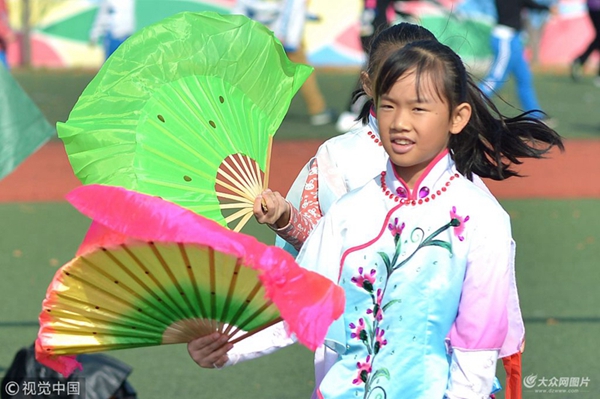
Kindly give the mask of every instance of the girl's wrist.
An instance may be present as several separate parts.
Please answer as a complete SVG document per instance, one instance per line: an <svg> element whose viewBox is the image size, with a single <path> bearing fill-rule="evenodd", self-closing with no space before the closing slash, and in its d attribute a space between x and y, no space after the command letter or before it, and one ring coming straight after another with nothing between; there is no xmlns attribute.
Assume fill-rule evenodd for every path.
<svg viewBox="0 0 600 399"><path fill-rule="evenodd" d="M285 210L279 218L274 224L278 229L280 229L286 227L289 223L291 214L290 209L290 205L288 201L284 201Z"/></svg>

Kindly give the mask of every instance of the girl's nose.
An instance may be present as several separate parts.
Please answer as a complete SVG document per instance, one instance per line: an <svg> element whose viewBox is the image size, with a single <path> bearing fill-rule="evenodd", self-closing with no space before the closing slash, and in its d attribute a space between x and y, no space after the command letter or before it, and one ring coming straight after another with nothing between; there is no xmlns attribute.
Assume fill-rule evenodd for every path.
<svg viewBox="0 0 600 399"><path fill-rule="evenodd" d="M410 124L409 120L404 112L400 111L398 111L395 116L392 122L392 129L396 130L397 131L401 131L408 130L410 125Z"/></svg>

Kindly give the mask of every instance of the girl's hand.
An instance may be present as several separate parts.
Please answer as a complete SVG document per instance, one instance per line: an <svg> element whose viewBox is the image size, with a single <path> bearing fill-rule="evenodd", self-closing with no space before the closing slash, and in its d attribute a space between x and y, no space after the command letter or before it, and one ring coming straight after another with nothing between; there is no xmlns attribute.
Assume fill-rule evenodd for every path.
<svg viewBox="0 0 600 399"><path fill-rule="evenodd" d="M229 338L227 335L216 332L207 336L198 338L188 343L188 351L193 360L201 367L205 368L220 369L226 364L229 359L227 353L234 345L228 342Z"/></svg>
<svg viewBox="0 0 600 399"><path fill-rule="evenodd" d="M289 222L290 216L289 203L283 198L279 192L274 192L269 189L267 189L255 199L253 210L254 215L257 221L262 224L268 224L273 225L279 228L285 227Z"/></svg>

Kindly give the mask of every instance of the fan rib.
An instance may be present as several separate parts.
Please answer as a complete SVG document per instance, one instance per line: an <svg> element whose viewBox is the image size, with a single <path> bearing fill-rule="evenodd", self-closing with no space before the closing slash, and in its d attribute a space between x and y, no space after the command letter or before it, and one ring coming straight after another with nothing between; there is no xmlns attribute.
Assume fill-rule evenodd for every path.
<svg viewBox="0 0 600 399"><path fill-rule="evenodd" d="M170 266L167 263L164 258L155 244L151 242L149 245L152 251L155 255L163 267L163 269L167 274L177 289L186 305L186 308L181 308L181 309L185 315L185 318L192 318L202 316L200 315L187 312L190 309L195 309L190 302L188 298L176 277L173 273Z"/></svg>
<svg viewBox="0 0 600 399"><path fill-rule="evenodd" d="M188 275L191 285L193 288L195 299L200 309L200 312L202 316L202 321L209 317L208 313L205 307L201 296L196 283L196 278L194 274L194 270L187 252L185 244L181 243L177 243L179 248L183 259L187 267ZM203 323L206 324L210 327L210 323Z"/></svg>
<svg viewBox="0 0 600 399"><path fill-rule="evenodd" d="M262 172L257 162L254 166L255 174L257 177L257 181L259 182L262 189L263 190L267 188L268 188L264 183L264 173L266 172ZM268 160L266 160L266 165L268 168Z"/></svg>
<svg viewBox="0 0 600 399"><path fill-rule="evenodd" d="M247 209L242 209L232 214L225 218L225 221L228 223L237 219L245 215L252 215L252 212Z"/></svg>
<svg viewBox="0 0 600 399"><path fill-rule="evenodd" d="M164 159L169 162L197 175L205 179L210 179L214 177L204 172L203 171L192 167L190 164L184 163L180 159L172 157L156 149L147 146L146 150L160 158ZM196 153L196 158L201 160L211 167L215 167L217 165L211 163L201 155ZM149 181L146 178L145 181Z"/></svg>
<svg viewBox="0 0 600 399"><path fill-rule="evenodd" d="M129 326L118 326L123 327L123 331L102 332L100 328L93 332L82 330L80 325L78 330L73 330L62 327L53 327L53 333L64 333L62 335L81 337L91 337L98 339L102 337L126 338L130 340L137 340L143 338L151 340L156 344L160 344L162 336L162 332L152 333L152 331L133 329Z"/></svg>
<svg viewBox="0 0 600 399"><path fill-rule="evenodd" d="M259 315L269 308L269 307L274 306L272 302L268 301L265 303L258 309L252 314L247 317L244 321L240 323L237 327L238 330L242 330L252 321ZM233 333L233 334L237 333L237 330Z"/></svg>
<svg viewBox="0 0 600 399"><path fill-rule="evenodd" d="M132 345L128 343L119 343L117 344L104 344L93 347L88 344L84 345L75 345L69 344L65 346L56 345L52 347L51 351L48 351L49 354L61 356L62 355L72 355L92 353L101 352L112 350L125 349L132 348ZM155 346L156 344L152 342L146 343L139 343L134 346L135 347Z"/></svg>
<svg viewBox="0 0 600 399"><path fill-rule="evenodd" d="M252 159L248 156L242 157L242 162L253 184L252 185L254 189L257 193L261 192L262 186L260 182L260 173L256 173L256 170L259 170L258 163ZM257 167L253 167L252 161L254 161L254 165Z"/></svg>
<svg viewBox="0 0 600 399"><path fill-rule="evenodd" d="M239 196L253 201L256 196L252 196L252 192L249 190L243 190L230 184L223 180L216 178L216 183L233 192L239 195ZM216 172L224 176L230 181L235 181L234 179L221 169Z"/></svg>
<svg viewBox="0 0 600 399"><path fill-rule="evenodd" d="M249 189L254 185L249 175L247 170L244 170L245 173L240 174L238 171L242 172L242 170L236 160L235 157L230 155L222 161L222 165L226 167L232 175L233 174L238 180L233 179L228 176L222 171L223 175L227 176L231 183L237 184L242 187L237 187L241 190L247 190L244 192L250 192ZM237 170L230 165L228 162L229 161L233 162L237 166ZM218 173L221 172L221 168L219 168Z"/></svg>
<svg viewBox="0 0 600 399"><path fill-rule="evenodd" d="M224 146L222 142L223 137L227 138L229 139L228 144L233 148L235 148L235 144L230 140L229 135L218 135L213 127L209 124L207 125L203 117L204 115L199 112L194 112L196 120L204 122L205 134L207 131L212 139L211 144L202 136L198 135L209 147L218 144L223 152L229 152L229 149ZM193 93L205 93L211 86L202 86L198 80L192 80L197 85ZM194 100L194 108L189 108L192 110L203 110L204 107ZM215 115L219 116L219 111L213 106L210 110ZM188 91L188 99L192 98L195 99L195 95ZM213 98L216 97L214 93L211 93ZM213 105L209 100L208 105ZM195 132L196 130L192 129L189 131ZM219 119L220 124L224 122Z"/></svg>
<svg viewBox="0 0 600 399"><path fill-rule="evenodd" d="M87 286L92 289L102 292L108 296L114 298L118 302L122 303L127 308L134 309L133 305L120 297L115 293L106 290L96 286L72 273L68 277L76 279L81 283ZM110 281L115 281L112 277L99 267L88 259L82 256L81 261L90 267ZM138 294L132 289L124 284L119 284L118 287L122 290L127 292L139 300L152 307L153 305L149 303L146 299L142 297ZM163 314L167 317L169 315Z"/></svg>
<svg viewBox="0 0 600 399"><path fill-rule="evenodd" d="M156 293L150 289L149 293L158 301L166 307L167 307L170 312L177 315L178 318L186 318L186 315L182 312L177 303L161 283L153 274L154 273L149 273L148 276L159 289L161 290L163 295L170 300L172 307L165 301ZM121 246L125 251L132 259L138 266L143 272L148 272L143 263L131 250L126 244L122 244ZM171 322L174 320L171 316Z"/></svg>
<svg viewBox="0 0 600 399"><path fill-rule="evenodd" d="M244 302L240 307L233 317L229 325L224 333L228 335L232 329L237 323L239 319L252 301L261 288L262 284L259 280L255 285L251 292L249 293ZM234 335L235 333L230 334Z"/></svg>
<svg viewBox="0 0 600 399"><path fill-rule="evenodd" d="M270 327L278 323L283 321L283 320L280 316L272 321L262 326L258 327L251 331L249 331L241 335L230 341L229 342L229 343L234 344L253 335Z"/></svg>
<svg viewBox="0 0 600 399"><path fill-rule="evenodd" d="M174 134L162 124L158 124L153 118L150 118L153 124L162 134L175 142L178 148L186 150L196 158L206 161L206 158L200 153L196 151L194 147L187 144ZM213 139L211 143L208 143L206 139L201 135L197 134L197 136L202 143L207 145L200 145L196 148L201 148L206 151L210 151L213 157L217 159L221 157L218 151L215 151L215 145L219 145L222 152L229 152L221 143L218 136L215 134L211 134ZM173 113L169 116L181 125L186 128L186 131L195 133L198 129L188 124L182 119L178 117L177 113ZM212 132L210 125L205 123L204 127L206 132ZM152 153L158 151L151 147L147 146L145 148ZM199 121L204 121L199 112L197 115ZM162 104L166 107L170 107L170 104Z"/></svg>
<svg viewBox="0 0 600 399"><path fill-rule="evenodd" d="M229 288L223 308L220 320L224 321L227 320L227 316L229 309L232 297L235 291L236 286L240 269L242 265L241 264L241 259L238 258L235 265L232 276L230 280L230 284ZM223 331L218 331L221 332Z"/></svg>
<svg viewBox="0 0 600 399"><path fill-rule="evenodd" d="M248 221L253 215L253 213L249 211L236 225L232 231L239 232Z"/></svg>
<svg viewBox="0 0 600 399"><path fill-rule="evenodd" d="M220 208L223 209L241 209L239 208L251 209L253 208L253 204L245 203L229 203L225 204L220 204Z"/></svg>
<svg viewBox="0 0 600 399"><path fill-rule="evenodd" d="M262 182L260 170L258 163L255 161L254 163L255 167L252 166L254 165L250 162L250 158L247 159L249 172L252 177L254 184L255 190L259 193L263 191L264 187L262 184Z"/></svg>
<svg viewBox="0 0 600 399"><path fill-rule="evenodd" d="M105 248L104 252L113 262L119 266L121 270L125 272L131 278L144 290L154 298L158 303L164 304L164 301L161 301L160 297L145 283L139 278L113 254L111 250ZM147 273L148 271L143 265L141 261L136 257L133 254L124 243L120 247L127 253L142 270L143 272ZM161 308L149 303L145 298L138 296L138 298L144 301L148 305L156 309L168 318L168 322L167 325L172 322L172 314L163 313ZM178 313L173 311L173 309L169 307L169 311L172 313ZM152 273L147 275L152 276Z"/></svg>
<svg viewBox="0 0 600 399"><path fill-rule="evenodd" d="M264 188L268 188L270 169L270 162L271 158L272 146L273 137L271 135L268 140L268 146L267 151L266 164L263 181Z"/></svg>
<svg viewBox="0 0 600 399"><path fill-rule="evenodd" d="M254 177L251 171L252 170L251 166L249 169L247 162L250 162L250 157L240 154L241 162L240 162L233 156L228 157L231 161L236 166L238 170L243 171L244 181L246 184L245 188L250 195L254 198L261 193L255 189L260 186ZM235 170L225 160L224 163L231 170Z"/></svg>
<svg viewBox="0 0 600 399"><path fill-rule="evenodd" d="M209 268L210 294L210 321L214 330L217 331L219 328L216 321L217 314L216 309L216 283L215 260L215 254L213 248L209 247Z"/></svg>
<svg viewBox="0 0 600 399"><path fill-rule="evenodd" d="M123 319L129 319L132 324L143 325L148 328L164 329L165 325L169 325L172 321L168 320L166 321L151 317L144 313L136 312L132 312L128 314L119 313L104 307L96 309L96 305L66 294L57 292L57 296L62 300L62 309L51 308L53 317L70 324L81 327L80 323L68 321L74 315L81 315L81 308L68 303L73 302L83 306L88 306L97 310L96 315L90 310L90 315L86 315L85 318L91 321L102 322L106 323L110 322L116 324L121 323ZM101 314L108 316L103 318L99 315ZM74 312L72 308L76 310Z"/></svg>
<svg viewBox="0 0 600 399"><path fill-rule="evenodd" d="M254 200L255 199L250 199L246 197L240 196L236 196L231 194L219 192L216 192L216 196L221 198L230 199L234 201L236 201L244 203L253 204Z"/></svg>
<svg viewBox="0 0 600 399"><path fill-rule="evenodd" d="M175 343L187 343L197 338L209 335L215 331L207 323L197 321L200 319L184 319L168 327L165 331L162 337L162 344Z"/></svg>

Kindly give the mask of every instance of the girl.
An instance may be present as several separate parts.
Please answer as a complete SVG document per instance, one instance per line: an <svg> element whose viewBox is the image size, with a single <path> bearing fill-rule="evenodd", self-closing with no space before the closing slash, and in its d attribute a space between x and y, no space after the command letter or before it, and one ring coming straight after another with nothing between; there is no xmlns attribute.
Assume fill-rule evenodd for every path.
<svg viewBox="0 0 600 399"><path fill-rule="evenodd" d="M418 25L406 23L400 23L384 30L376 36L371 45L366 71L361 72L363 90L355 95L366 99L360 115L361 126L343 135L327 140L299 174L287 195L287 202L279 193L268 190L255 201L254 214L259 223L267 223L279 236L277 244L295 255L316 223L335 201L344 194L363 185L381 171L387 160L387 155L382 147L372 106L370 76L373 76L386 56L410 42L418 40L435 40L435 36L428 30Z"/></svg>
<svg viewBox="0 0 600 399"><path fill-rule="evenodd" d="M406 45L385 61L376 77L374 88L381 141L391 160L380 176L341 198L316 227L299 254L298 263L336 280L346 291L346 312L330 329L326 344L337 351L337 359L321 383L318 392L321 398L374 397L403 398L482 398L490 394L497 358L519 352L523 341L523 328L517 300L509 294L514 284L514 253L508 216L495 199L468 179L474 173L499 180L518 175L510 166L521 157L542 157L554 144L562 149L561 138L543 123L524 114L512 119L504 119L473 84L460 59L450 48L435 41L421 41ZM229 345L217 334L206 339L197 351L199 364L209 367L206 362L224 363Z"/></svg>
<svg viewBox="0 0 600 399"><path fill-rule="evenodd" d="M410 42L418 40L435 40L435 36L427 29L415 24L401 23L380 31L371 44L366 71L360 72L363 89L355 94L356 102L359 97L364 104L360 114L361 125L349 132L326 141L299 174L287 195L287 201L279 193L268 190L255 201L254 214L259 223L267 223L278 235L277 244L296 256L298 251L318 221L328 210L332 203L346 193L363 185L379 173L384 167L388 157L381 144L375 117L372 107L370 76L374 76L376 71L387 55ZM238 345L229 355L234 359L247 359L248 354L256 353L257 348L273 344L284 345L289 343L282 325L274 327L269 333L257 335L254 340ZM315 351L315 381L317 386L337 356L323 345ZM262 203L266 205L267 212L263 212Z"/></svg>
<svg viewBox="0 0 600 399"><path fill-rule="evenodd" d="M370 76L374 76L378 68L389 54L401 48L407 43L418 40L436 40L434 35L427 29L415 24L401 23L385 29L376 36L371 44L366 71L360 72L363 90L354 94L364 103L360 115L361 125L350 132L326 141L299 174L285 199L279 193L268 190L258 197L254 205L254 214L259 223L267 223L278 235L277 244L295 255L319 220L328 210L331 205L344 194L363 185L380 173L385 166L388 157L380 141L371 95L371 83ZM233 350L228 353L228 365L260 355L265 348L281 347L291 343L283 326L279 324L237 344ZM317 387L337 355L323 345L315 351L315 382ZM194 350L202 347L203 343L199 340L190 346L190 353L195 360ZM221 362L205 364L211 367L221 367ZM262 203L266 206L267 212L263 211Z"/></svg>

